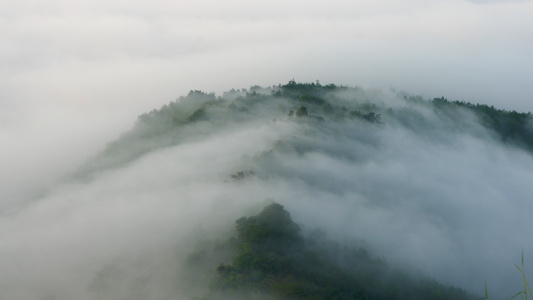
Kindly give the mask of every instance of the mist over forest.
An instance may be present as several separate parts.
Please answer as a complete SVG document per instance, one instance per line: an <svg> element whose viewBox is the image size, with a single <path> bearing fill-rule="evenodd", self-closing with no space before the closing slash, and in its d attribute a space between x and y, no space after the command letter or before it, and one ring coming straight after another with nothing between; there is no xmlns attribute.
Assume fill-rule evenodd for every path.
<svg viewBox="0 0 533 300"><path fill-rule="evenodd" d="M303 84L292 80L285 84L229 90L220 95L194 90L172 102L139 116L133 127L47 189L1 210L0 225L0 299L254 299L478 299L483 295L486 281L490 299L509 298L522 288L521 278L513 264L519 264L523 248L526 267L533 261L533 241L530 237L533 183L533 117L531 113L505 110L489 105L449 100L443 97L428 99L388 89L368 89L316 82Z"/></svg>

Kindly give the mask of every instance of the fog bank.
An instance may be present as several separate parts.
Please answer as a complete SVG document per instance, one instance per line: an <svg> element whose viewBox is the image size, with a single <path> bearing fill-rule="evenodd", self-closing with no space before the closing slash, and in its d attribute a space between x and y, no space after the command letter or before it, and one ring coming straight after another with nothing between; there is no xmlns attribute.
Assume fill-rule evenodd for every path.
<svg viewBox="0 0 533 300"><path fill-rule="evenodd" d="M133 132L118 139L113 152L100 152L89 164L99 162L98 168L88 169L90 176L51 185L47 192L15 210L4 210L0 222L0 265L4 271L0 277L2 296L11 299L172 299L193 296L177 281L184 260L204 240L226 240L233 232L234 221L241 216L257 213L265 203L275 201L283 205L306 231L320 228L339 241L361 240L376 256L383 256L392 264L423 272L446 284L452 284L481 295L486 281L491 295L498 298L515 294L520 288L520 277L513 265L520 262L520 251L524 248L527 266L533 242L524 239L532 225L529 217L533 156L522 148L502 143L495 132L488 130L472 112L461 107L449 114L426 101L412 101L390 90L342 89L324 96L333 108L308 103L309 118L289 116L289 110L297 111L302 102L282 96L270 96L276 89L251 88L248 94L241 90L225 93L223 99L207 94L191 94L166 107L167 111L177 114L166 123L163 112L140 118ZM379 123L361 117L351 118L348 113L359 109L381 113Z"/></svg>

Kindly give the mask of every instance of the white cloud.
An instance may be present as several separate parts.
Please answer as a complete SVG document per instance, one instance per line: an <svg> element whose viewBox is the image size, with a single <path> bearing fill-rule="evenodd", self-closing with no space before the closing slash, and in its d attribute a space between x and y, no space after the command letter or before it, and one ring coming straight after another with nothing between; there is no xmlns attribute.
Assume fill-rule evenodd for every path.
<svg viewBox="0 0 533 300"><path fill-rule="evenodd" d="M192 89L220 92L233 88L283 83L289 80L332 82L337 84L392 87L430 98L439 96L494 105L508 109L531 111L532 79L533 24L531 20L533 5L531 1L491 1L485 5L468 1L413 0L409 1L223 1L80 1L22 1L0 0L0 169L11 171L1 177L0 194L9 203L45 186L104 147L105 143L131 127L137 116L185 94Z"/></svg>

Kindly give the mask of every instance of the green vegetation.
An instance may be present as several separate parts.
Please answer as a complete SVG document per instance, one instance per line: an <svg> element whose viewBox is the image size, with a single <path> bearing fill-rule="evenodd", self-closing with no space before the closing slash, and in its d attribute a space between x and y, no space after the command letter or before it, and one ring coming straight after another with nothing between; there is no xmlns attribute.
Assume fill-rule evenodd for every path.
<svg viewBox="0 0 533 300"><path fill-rule="evenodd" d="M323 130L335 138L344 138L340 133L353 134L353 138L364 139L375 147L379 147L380 130L386 126L403 128L436 142L447 143L446 138L455 138L450 132L501 141L512 147L533 151L533 118L531 114L497 109L492 106L438 98L427 100L417 97L395 94L397 103L387 106L378 93L329 84L301 83L291 80L287 84L264 88L255 85L248 90L232 90L220 96L195 90L161 108L140 116L133 129L111 144L76 173L80 179L88 177L93 173L110 168L118 168L156 149L194 142L227 129L252 125L285 122L301 131L283 140L278 140L258 155L266 166L273 153L290 149L299 155L317 146L308 144L305 134ZM203 289L193 292L209 299L225 299L238 295L246 299L477 299L463 290L443 285L430 278L411 274L388 265L383 258L375 258L363 248L343 245L328 239L320 232L304 235L299 225L293 222L289 213L280 204L271 204L257 215L238 219L236 225L237 236L225 242L209 246L191 255L186 265L191 269L187 275L191 281L209 282L210 289L206 296ZM237 185L250 180L263 180L260 165L243 165L241 169L230 171L226 178ZM101 273L90 288L105 290L104 279L113 274L112 269ZM333 154L355 160L364 154L339 151ZM524 291L517 294L527 299L529 288L524 276ZM334 151L322 145L321 152ZM321 182L309 181L314 186L320 186ZM517 267L523 276L523 267Z"/></svg>
<svg viewBox="0 0 533 300"><path fill-rule="evenodd" d="M315 126L325 122L333 123L350 122L373 125L398 124L418 133L436 137L439 132L453 130L476 135L474 128L482 126L485 131L491 132L502 141L510 145L533 151L533 116L529 113L522 113L497 109L491 106L460 101L449 101L444 98L436 98L430 101L417 97L397 94L396 97L405 101L405 106L390 108L382 100L377 92L328 84L312 83L301 83L291 80L287 84L265 88L254 86L248 90L231 90L221 96L196 90L158 109L140 116L133 129L111 143L98 155L89 161L75 175L79 178L84 178L105 168L117 168L157 148L173 146L214 134L242 122L282 120L305 123ZM429 116L423 112L429 109L434 114Z"/></svg>
<svg viewBox="0 0 533 300"><path fill-rule="evenodd" d="M279 204L274 203L267 206L256 216L239 218L236 222L237 237L229 240L224 247L234 250L229 264L221 264L210 272L217 272L211 284L211 292L203 299L219 299L229 295L238 295L246 299L413 299L480 299L468 294L463 290L443 285L430 278L409 274L391 267L382 259L373 257L363 248L343 246L326 238L324 232L316 231L307 237L302 234L300 226L291 219L290 213ZM202 256L197 253L190 256L195 258L189 268L202 264L198 258Z"/></svg>
<svg viewBox="0 0 533 300"><path fill-rule="evenodd" d="M484 126L498 133L502 141L520 146L533 152L533 118L531 112L525 113L521 113L514 111L507 111L483 104L474 104L463 101L449 101L442 97L431 100L435 107L443 111L447 111L452 114L459 108L468 109L478 116Z"/></svg>
<svg viewBox="0 0 533 300"><path fill-rule="evenodd" d="M511 299L521 296L521 299L526 300L528 299L528 294L530 299L533 299L533 295L532 294L528 283L525 276L524 269L524 255L522 250L522 253L521 266L519 266L515 264L516 269L517 268L521 275L523 282L523 290L514 295Z"/></svg>
<svg viewBox="0 0 533 300"><path fill-rule="evenodd" d="M532 294L524 272L524 253L522 249L521 263L521 267L515 264L516 269L517 268L521 275L523 282L523 290L520 291L510 298L506 297L507 300L511 300L516 298L520 296L522 300L527 300L529 294L529 299L533 299L533 294ZM488 290L486 282L485 284L485 300L489 300L488 294Z"/></svg>

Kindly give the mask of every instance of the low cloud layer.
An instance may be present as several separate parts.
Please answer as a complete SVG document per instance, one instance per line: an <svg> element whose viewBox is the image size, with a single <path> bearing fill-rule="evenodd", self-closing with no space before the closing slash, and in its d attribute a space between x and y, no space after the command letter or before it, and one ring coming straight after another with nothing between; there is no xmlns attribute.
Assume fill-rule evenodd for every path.
<svg viewBox="0 0 533 300"><path fill-rule="evenodd" d="M119 166L98 169L88 180L63 182L26 205L4 212L1 218L0 263L3 271L0 279L2 294L9 299L93 299L111 297L115 299L162 299L191 296L191 292L178 281L184 259L206 240L224 240L231 235L235 218L256 213L266 204L273 200L285 206L305 231L320 228L339 241L358 241L378 256L383 256L392 264L423 272L445 283L456 285L481 295L486 281L491 295L499 298L511 295L520 289L520 276L512 264L519 263L521 249L525 250L527 264L533 243L524 238L532 225L529 217L533 159L529 152L502 143L469 112L458 110L459 124L445 115L436 114L428 105L407 103L394 92L355 89L338 95L337 103L349 107L369 101L398 110L410 110L432 126L404 127L391 115L383 115L382 124L359 121L303 121L288 117L286 113L296 105L285 99L254 103L236 102L237 107L250 107L246 114L213 108L210 119L185 126L181 134L175 133L178 145L159 148ZM321 113L310 108L311 115ZM231 176L241 172L246 176Z"/></svg>
<svg viewBox="0 0 533 300"><path fill-rule="evenodd" d="M406 239L415 244L424 230L440 238L429 245L419 242L425 253L420 254L420 265L443 270L439 278L448 278L455 264L439 264L438 255L458 257L458 266L474 256L472 272L491 272L486 266L499 262L502 269L517 261L518 251L524 246L508 232L520 233L527 224L528 155L478 136L444 136L435 144L394 125L368 137L360 132L365 143L350 145L365 155L360 161L340 160L336 155L353 149L331 139L331 149L294 157L289 153L277 154L275 166L294 177L267 168L264 171L271 181L222 183L244 153L251 157L274 146L259 143L257 149L231 148L227 165L212 166L209 174L188 173L202 164L201 157L191 157L189 165L169 148L128 166L123 171L110 171L89 184L57 185L64 176L132 127L137 116L167 103L192 89L221 94L228 89L260 84L268 87L295 78L300 81L333 82L350 86L389 87L430 98L443 96L512 110L531 111L532 1L307 1L306 3L228 1L48 1L45 6L35 2L0 0L0 209L6 255L2 264L12 271L3 277L14 300L57 293L58 287L68 286L60 300L69 293L85 293L88 280L127 245L109 242L138 229L124 225L115 234L104 229L109 222L155 222L155 230L165 231L170 245L191 229L162 229L175 220L194 215L177 204L174 216L165 208L188 189L165 177L159 183L140 175L168 164L165 155L176 155L182 168L165 171L168 176L195 178L204 193L212 190L228 191L226 200L241 208L220 218L228 223L270 197L285 204L308 227L311 219L305 218L324 209L331 215L363 212L360 219L353 220L355 234L376 244L376 248L399 249L387 256L410 264L412 249L401 245L393 231L367 228L359 232L362 222L399 222L397 230L413 230ZM251 140L285 140L308 133L298 124L258 122L248 137L227 129L228 141L245 148ZM487 228L480 231L463 232L441 220L451 218L466 226ZM35 267L56 265L58 280L40 274ZM138 186L140 200L128 202L125 186ZM205 194L197 207L226 207ZM319 202L352 203L353 209L320 207ZM392 211L419 211L422 219L395 216ZM438 252L430 246L439 244L439 239L459 245ZM316 182L325 190L347 190L342 193L310 192ZM197 149L225 147L198 140ZM410 200L415 192L428 201L426 206ZM357 193L342 178L358 178ZM368 199L383 198L384 205L367 207ZM322 219L320 224L333 230L343 226ZM38 248L25 261L15 254ZM41 199L20 212L19 205L35 198ZM441 204L441 197L457 199L451 207ZM316 179L313 174L324 172L336 180ZM153 205L162 215L142 216ZM332 128L332 131L356 133L359 128ZM382 188L383 178L391 179L391 191ZM111 204L110 211L90 201L101 201ZM329 174L325 166L333 164L339 169ZM486 198L487 202L473 204L466 200ZM104 251L90 245L113 245ZM57 257L58 264L42 258ZM154 264L168 264L157 260L154 253Z"/></svg>

